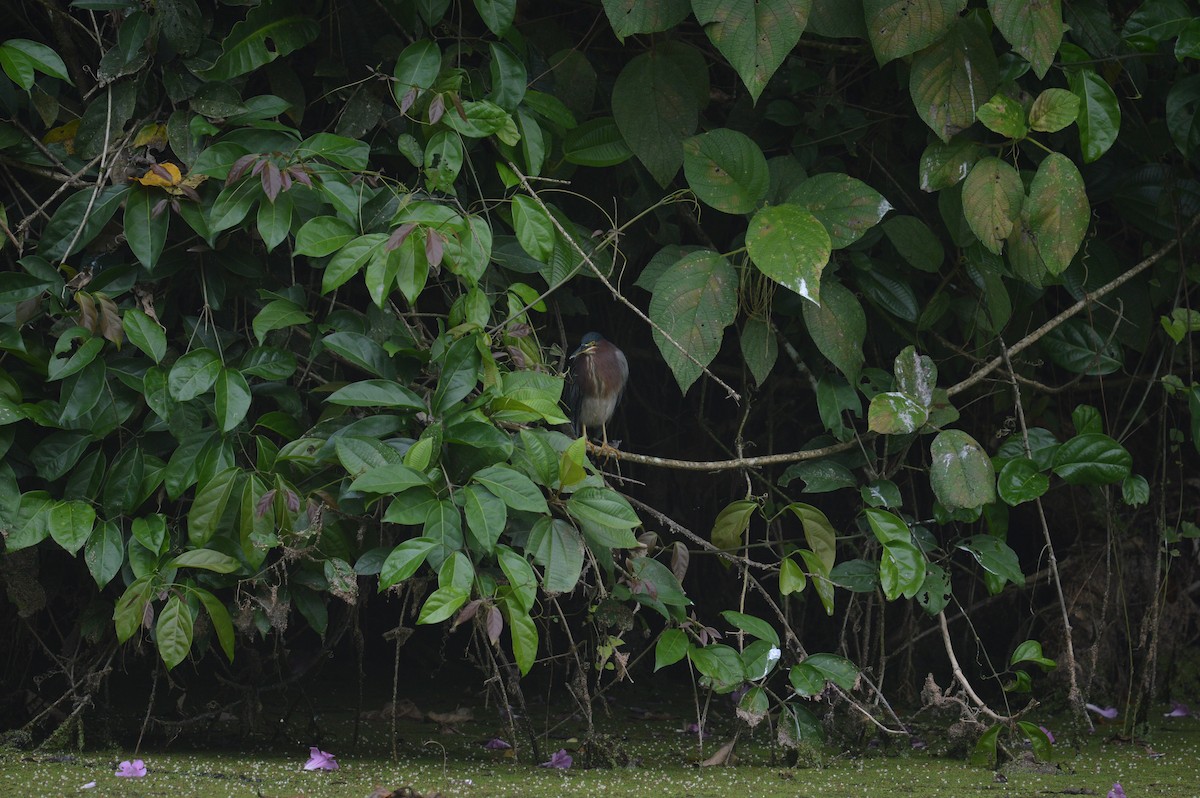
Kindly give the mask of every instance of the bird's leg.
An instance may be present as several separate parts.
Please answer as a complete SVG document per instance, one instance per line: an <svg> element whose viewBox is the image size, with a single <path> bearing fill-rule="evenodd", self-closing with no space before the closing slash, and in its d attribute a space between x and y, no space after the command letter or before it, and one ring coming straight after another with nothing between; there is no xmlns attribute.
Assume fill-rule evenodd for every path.
<svg viewBox="0 0 1200 798"><path fill-rule="evenodd" d="M610 458L615 456L617 450L616 447L610 444L607 439L606 422L602 426L602 444L596 453L601 457Z"/></svg>

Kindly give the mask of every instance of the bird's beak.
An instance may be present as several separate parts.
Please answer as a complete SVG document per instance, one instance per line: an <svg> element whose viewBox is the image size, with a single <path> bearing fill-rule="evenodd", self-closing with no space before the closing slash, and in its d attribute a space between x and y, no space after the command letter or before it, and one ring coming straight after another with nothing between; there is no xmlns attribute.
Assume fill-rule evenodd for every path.
<svg viewBox="0 0 1200 798"><path fill-rule="evenodd" d="M596 348L597 343L593 341L582 345L571 355L572 359L579 356L588 354Z"/></svg>

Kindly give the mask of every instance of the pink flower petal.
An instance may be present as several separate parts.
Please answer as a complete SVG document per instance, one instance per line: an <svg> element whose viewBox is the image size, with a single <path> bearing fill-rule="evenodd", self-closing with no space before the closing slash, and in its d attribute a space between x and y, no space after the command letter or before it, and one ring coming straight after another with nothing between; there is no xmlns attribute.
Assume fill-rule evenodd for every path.
<svg viewBox="0 0 1200 798"><path fill-rule="evenodd" d="M119 763L118 768L114 775L124 778L141 778L145 776L147 772L143 759L136 759L131 761L127 760Z"/></svg>
<svg viewBox="0 0 1200 798"><path fill-rule="evenodd" d="M541 767L564 769L569 769L573 763L573 758L567 753L565 749L560 749L546 762L540 764Z"/></svg>
<svg viewBox="0 0 1200 798"><path fill-rule="evenodd" d="M310 757L304 766L304 770L338 770L339 766L334 755L321 750L313 745L310 749Z"/></svg>
<svg viewBox="0 0 1200 798"><path fill-rule="evenodd" d="M1121 784L1118 782L1113 784L1112 789L1107 793L1107 798L1127 798Z"/></svg>

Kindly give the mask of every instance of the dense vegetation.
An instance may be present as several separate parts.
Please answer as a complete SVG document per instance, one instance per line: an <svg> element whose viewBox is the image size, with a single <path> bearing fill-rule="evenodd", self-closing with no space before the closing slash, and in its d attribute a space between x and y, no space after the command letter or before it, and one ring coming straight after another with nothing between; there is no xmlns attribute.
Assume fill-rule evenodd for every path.
<svg viewBox="0 0 1200 798"><path fill-rule="evenodd" d="M1085 701L1121 705L1129 732L1170 692L1200 687L1195 596L1200 395L1193 345L1199 322L1194 229L1200 217L1200 17L1182 0L1121 3L1002 0L661 0L203 4L190 0L11 3L0 53L0 450L2 625L6 639L4 715L33 736L80 731L115 664L146 679L250 681L244 650L272 654L352 646L385 627L398 650L415 624L452 627L504 706L522 702L519 676L538 674L566 689L588 717L595 695L636 667L738 696L737 715L752 727L769 718L782 745L817 742L860 709L884 733L906 732L892 701L954 715L968 744L1013 732L1046 749L1029 694L1062 701L1086 724ZM562 369L581 334L601 329L631 360L631 388L610 430L624 441L613 456L565 433Z"/></svg>

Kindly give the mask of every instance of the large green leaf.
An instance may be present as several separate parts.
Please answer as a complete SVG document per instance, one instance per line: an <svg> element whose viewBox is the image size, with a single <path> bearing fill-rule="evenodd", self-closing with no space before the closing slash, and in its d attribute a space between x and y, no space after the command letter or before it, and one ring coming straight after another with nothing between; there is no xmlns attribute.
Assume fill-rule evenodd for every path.
<svg viewBox="0 0 1200 798"><path fill-rule="evenodd" d="M755 209L766 195L769 183L767 162L760 148L745 134L723 127L683 141L684 171L689 185L701 200L713 207L727 213L748 213Z"/></svg>
<svg viewBox="0 0 1200 798"><path fill-rule="evenodd" d="M966 5L966 0L864 0L863 7L867 31L878 62L882 65L894 59L922 50L940 39L953 27L959 14Z"/></svg>
<svg viewBox="0 0 1200 798"><path fill-rule="evenodd" d="M128 185L112 185L98 191L88 188L74 193L60 204L42 231L37 254L49 261L61 261L78 252L94 240L120 207L126 196L131 190Z"/></svg>
<svg viewBox="0 0 1200 798"><path fill-rule="evenodd" d="M122 326L128 339L139 349L153 359L155 363L160 363L166 353L167 344L164 329L160 324L138 308L131 308L123 312L122 319Z"/></svg>
<svg viewBox="0 0 1200 798"><path fill-rule="evenodd" d="M92 534L96 519L94 507L82 500L58 501L50 508L47 521L51 537L64 549L73 555L83 548Z"/></svg>
<svg viewBox="0 0 1200 798"><path fill-rule="evenodd" d="M813 213L798 205L785 204L761 209L751 220L746 233L747 250L756 267L769 278L815 303L820 303L821 274L829 259L832 247L829 232Z"/></svg>
<svg viewBox="0 0 1200 798"><path fill-rule="evenodd" d="M1052 153L1042 161L1030 186L1028 205L1029 224L1036 238L1037 249L1048 270L1055 275L1064 271L1081 245L1090 220L1090 205L1083 180L1075 164L1063 154Z"/></svg>
<svg viewBox="0 0 1200 798"><path fill-rule="evenodd" d="M533 481L523 474L507 465L499 464L476 471L471 480L484 487L508 506L514 510L544 514L549 512L545 498Z"/></svg>
<svg viewBox="0 0 1200 798"><path fill-rule="evenodd" d="M707 35L737 72L755 102L761 95L769 80L799 40L807 23L811 0L692 0L692 8L699 23L704 26Z"/></svg>
<svg viewBox="0 0 1200 798"><path fill-rule="evenodd" d="M568 593L574 589L579 579L584 560L584 542L579 532L567 522L560 519L541 518L537 521L530 533L527 549L544 569L543 586L548 594Z"/></svg>
<svg viewBox="0 0 1200 798"><path fill-rule="evenodd" d="M125 550L125 542L119 525L112 521L104 521L96 525L84 548L84 559L98 588L102 589L119 573L124 562Z"/></svg>
<svg viewBox="0 0 1200 798"><path fill-rule="evenodd" d="M738 500L729 504L720 511L714 521L713 528L710 536L714 545L722 549L731 550L740 548L743 544L743 535L748 527L753 514L758 508L758 503L750 500Z"/></svg>
<svg viewBox="0 0 1200 798"><path fill-rule="evenodd" d="M961 430L945 430L937 435L931 445L930 482L939 501L950 510L977 508L995 500L995 472L990 458L974 438Z"/></svg>
<svg viewBox="0 0 1200 798"><path fill-rule="evenodd" d="M998 78L998 71L995 54L983 23L973 14L959 20L949 33L934 44L914 56L910 77L910 93L917 113L943 142L948 142L958 132L970 126L974 121L978 110L993 94ZM889 0L896 5L906 5L905 0Z"/></svg>
<svg viewBox="0 0 1200 798"><path fill-rule="evenodd" d="M1019 559L1013 550L1000 538L990 535L980 534L968 538L960 543L958 547L972 554L982 567L990 573L1019 586L1024 584L1024 576L1020 569Z"/></svg>
<svg viewBox="0 0 1200 798"><path fill-rule="evenodd" d="M906 598L913 598L924 584L926 572L926 559L920 550L910 542L898 541L886 545L881 554L879 565L880 584L888 601L892 601L902 595Z"/></svg>
<svg viewBox="0 0 1200 798"><path fill-rule="evenodd" d="M124 227L126 238L131 250L140 263L149 271L153 270L165 246L170 215L167 208L167 195L160 191L138 186L132 188L126 202L124 217Z"/></svg>
<svg viewBox="0 0 1200 798"><path fill-rule="evenodd" d="M1073 437L1059 446L1054 455L1053 472L1070 484L1101 485L1121 482L1131 473L1132 456L1123 446L1107 435L1100 433L1087 433Z"/></svg>
<svg viewBox="0 0 1200 798"><path fill-rule="evenodd" d="M1079 100L1077 124L1085 164L1099 159L1116 141L1121 123L1121 111L1116 94L1103 77L1093 70L1086 68L1068 72L1069 87Z"/></svg>
<svg viewBox="0 0 1200 798"><path fill-rule="evenodd" d="M892 207L880 193L862 181L842 173L820 173L812 176L799 185L788 198L788 202L803 207L815 216L827 229L832 248L837 249L845 247L858 240L871 228L880 222L883 217Z"/></svg>
<svg viewBox="0 0 1200 798"><path fill-rule="evenodd" d="M222 42L222 53L204 75L207 80L218 82L226 81L252 71L313 42L321 32L316 20L298 11L296 6L283 0L267 0L260 5L250 10L244 20L236 24Z"/></svg>
<svg viewBox="0 0 1200 798"><path fill-rule="evenodd" d="M172 596L160 613L157 621L155 641L161 657L169 670L180 664L187 656L191 647L193 631L193 617L188 605L177 596Z"/></svg>
<svg viewBox="0 0 1200 798"><path fill-rule="evenodd" d="M1027 0L988 0L988 8L997 27L1014 49L1028 60L1038 78L1044 78L1052 63L1062 38L1063 24L1060 0L1044 0L1040 3Z"/></svg>
<svg viewBox="0 0 1200 798"><path fill-rule="evenodd" d="M971 229L988 250L996 254L1000 254L1004 243L1011 233L1024 201L1024 188L1018 173L1010 164L998 158L988 157L977 162L963 183L962 196L964 216Z"/></svg>
<svg viewBox="0 0 1200 798"><path fill-rule="evenodd" d="M997 492L1004 502L1012 506L1036 499L1045 494L1049 487L1049 478L1039 470L1033 460L1022 457L1008 461L1001 469L997 481Z"/></svg>
<svg viewBox="0 0 1200 798"><path fill-rule="evenodd" d="M612 94L612 111L617 127L629 147L661 186L666 186L675 176L683 162L683 141L695 131L699 109L687 77L671 57L652 51L635 57L624 68L614 84Z"/></svg>
<svg viewBox="0 0 1200 798"><path fill-rule="evenodd" d="M734 322L737 309L737 275L732 265L721 255L708 249L686 256L668 268L656 284L649 308L649 317L666 332L653 331L655 342L675 377L682 391L686 392L719 351L725 328Z"/></svg>
<svg viewBox="0 0 1200 798"><path fill-rule="evenodd" d="M866 317L861 305L854 294L834 279L825 279L821 286L821 305L803 303L803 317L807 328L821 354L843 373L851 384L856 383L864 361L862 348L866 335Z"/></svg>
<svg viewBox="0 0 1200 798"><path fill-rule="evenodd" d="M172 398L180 402L186 402L208 391L214 384L222 369L222 365L217 353L210 349L202 348L189 352L178 359L173 365L168 376L168 387Z"/></svg>
<svg viewBox="0 0 1200 798"><path fill-rule="evenodd" d="M919 170L921 189L927 192L939 191L957 184L966 178L973 164L985 154L985 150L976 142L964 138L948 142L935 141L927 146L920 159Z"/></svg>
<svg viewBox="0 0 1200 798"><path fill-rule="evenodd" d="M691 10L688 0L604 0L603 5L614 34L622 41L629 36L637 34L654 33L670 29L686 18Z"/></svg>

